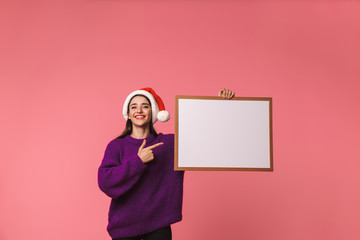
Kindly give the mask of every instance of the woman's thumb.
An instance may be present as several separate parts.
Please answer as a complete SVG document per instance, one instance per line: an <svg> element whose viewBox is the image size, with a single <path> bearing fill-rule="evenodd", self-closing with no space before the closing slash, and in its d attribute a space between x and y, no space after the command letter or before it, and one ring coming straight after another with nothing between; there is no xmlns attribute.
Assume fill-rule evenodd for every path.
<svg viewBox="0 0 360 240"><path fill-rule="evenodd" d="M145 138L142 144L139 149L143 149L146 144L146 140Z"/></svg>

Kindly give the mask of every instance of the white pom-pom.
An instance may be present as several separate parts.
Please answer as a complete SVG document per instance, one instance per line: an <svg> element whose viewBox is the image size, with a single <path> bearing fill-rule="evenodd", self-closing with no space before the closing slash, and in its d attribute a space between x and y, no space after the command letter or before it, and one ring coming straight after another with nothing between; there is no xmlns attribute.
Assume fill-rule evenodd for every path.
<svg viewBox="0 0 360 240"><path fill-rule="evenodd" d="M165 122L169 120L170 119L170 115L169 112L168 112L165 110L161 111L159 111L157 115L157 119L162 122Z"/></svg>

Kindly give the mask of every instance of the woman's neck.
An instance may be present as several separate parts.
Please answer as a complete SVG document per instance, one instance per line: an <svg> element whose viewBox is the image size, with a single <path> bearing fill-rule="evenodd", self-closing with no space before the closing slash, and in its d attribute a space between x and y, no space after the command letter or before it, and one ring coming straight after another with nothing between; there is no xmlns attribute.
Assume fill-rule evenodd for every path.
<svg viewBox="0 0 360 240"><path fill-rule="evenodd" d="M143 139L149 136L150 135L150 131L149 127L144 128L140 127L137 127L133 125L133 127L132 132L130 136L136 139Z"/></svg>

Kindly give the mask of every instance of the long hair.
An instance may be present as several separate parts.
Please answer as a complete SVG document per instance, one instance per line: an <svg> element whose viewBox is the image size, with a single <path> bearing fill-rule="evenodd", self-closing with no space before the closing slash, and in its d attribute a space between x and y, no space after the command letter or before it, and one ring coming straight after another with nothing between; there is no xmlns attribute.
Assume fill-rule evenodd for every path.
<svg viewBox="0 0 360 240"><path fill-rule="evenodd" d="M125 128L121 135L116 138L122 138L126 137L126 136L131 134L133 129L132 125L132 121L129 119L127 119L126 123ZM152 134L156 136L158 135L155 129L154 128L152 121L152 119L151 118L149 125L150 134ZM150 103L150 108L151 106L152 108L150 100L145 95L137 94L131 98L127 107L128 114L129 112L129 106L132 99L137 96L141 96L148 100L149 105ZM152 113L151 116L152 118Z"/></svg>

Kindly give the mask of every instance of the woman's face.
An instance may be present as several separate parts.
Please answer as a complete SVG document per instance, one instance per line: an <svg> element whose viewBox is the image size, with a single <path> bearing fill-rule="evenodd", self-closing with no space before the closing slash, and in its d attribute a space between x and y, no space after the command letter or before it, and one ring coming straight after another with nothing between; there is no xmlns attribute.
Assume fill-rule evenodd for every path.
<svg viewBox="0 0 360 240"><path fill-rule="evenodd" d="M140 127L147 127L149 124L151 120L151 115L152 113L150 104L145 97L140 96L136 96L130 101L129 108L128 118L131 120L133 125Z"/></svg>

